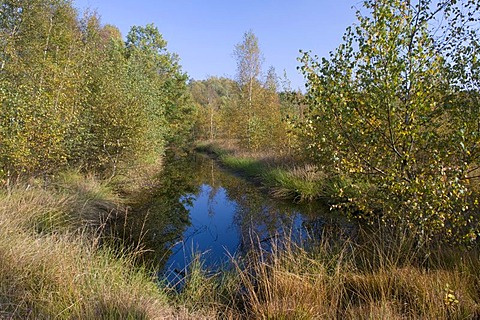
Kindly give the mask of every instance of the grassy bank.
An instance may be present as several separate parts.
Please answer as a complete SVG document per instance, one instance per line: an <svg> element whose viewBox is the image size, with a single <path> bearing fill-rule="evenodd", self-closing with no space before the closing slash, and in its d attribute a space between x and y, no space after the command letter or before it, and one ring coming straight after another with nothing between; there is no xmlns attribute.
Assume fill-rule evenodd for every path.
<svg viewBox="0 0 480 320"><path fill-rule="evenodd" d="M49 182L32 180L14 185L0 191L0 319L161 319L189 317L168 305L167 293L156 285L156 279L147 271L135 265L136 252L114 250L105 244L109 238L109 226L116 221L121 221L127 212L123 202L107 183L100 181L93 176L83 176L73 171L53 178Z"/></svg>
<svg viewBox="0 0 480 320"><path fill-rule="evenodd" d="M380 225L367 231L361 230L357 234L344 238L335 230L326 231L321 236L314 235L319 241L314 245L299 245L288 241L274 245L273 253L259 250L242 259L234 259L235 271L200 281L197 291L222 293L211 297L207 304L216 306L229 317L233 314L241 318L264 319L476 319L480 317L480 257L478 247L469 248L420 243L413 230L406 231ZM273 196L304 201L326 198L350 187L351 183L342 178L327 180L317 168L309 165L298 165L294 159L284 159L264 153L250 153L242 151L231 144L216 142L199 144L196 150L208 153L217 158L222 165L247 177L261 182ZM259 243L251 245L260 249ZM192 274L202 274L197 270Z"/></svg>
<svg viewBox="0 0 480 320"><path fill-rule="evenodd" d="M359 236L364 239L333 244L325 240L310 252L290 246L284 251L276 250L269 264L255 263L253 269L255 275L253 281L250 275L243 277L248 285L254 281L259 285L251 286L248 294L252 307L252 313L257 317L271 318L344 319L473 319L479 317L479 262L477 253L456 254L448 249L437 248L431 251L433 255L425 262L423 253L409 237L380 235L375 236L366 233ZM324 239L332 239L336 234L330 234Z"/></svg>
<svg viewBox="0 0 480 320"><path fill-rule="evenodd" d="M273 153L263 152L246 152L238 147L233 142L217 141L213 142L199 142L196 147L196 151L207 153L217 158L222 165L242 175L261 183L269 192L274 198L291 199L298 202L315 200L320 199L332 199L332 195L335 194L334 188L342 188L345 183L338 179L338 181L331 181L314 165L298 162L294 158Z"/></svg>

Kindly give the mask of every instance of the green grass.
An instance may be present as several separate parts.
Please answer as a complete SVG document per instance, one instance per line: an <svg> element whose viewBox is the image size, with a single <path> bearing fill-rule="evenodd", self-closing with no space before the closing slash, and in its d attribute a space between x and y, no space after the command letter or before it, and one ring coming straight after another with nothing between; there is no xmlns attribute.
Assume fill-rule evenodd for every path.
<svg viewBox="0 0 480 320"><path fill-rule="evenodd" d="M220 157L220 162L224 165L231 169L248 177L253 178L258 178L269 169L259 161L254 159L248 158L241 158L229 155L225 155Z"/></svg>
<svg viewBox="0 0 480 320"><path fill-rule="evenodd" d="M199 142L196 147L196 151L203 152L215 155L221 164L230 169L248 178L252 178L263 183L273 197L285 199L291 199L299 202L315 200L329 196L329 180L325 179L324 175L314 166L306 164L301 164L295 165L282 163L282 161L267 153L251 153L240 150L234 146L232 147L223 146L215 142Z"/></svg>
<svg viewBox="0 0 480 320"><path fill-rule="evenodd" d="M324 176L313 166L306 165L302 167L296 167L290 170L278 168L271 169L263 175L266 184L270 187L272 196L277 198L292 199L299 202L316 200L327 196L324 189L325 183L326 181Z"/></svg>
<svg viewBox="0 0 480 320"><path fill-rule="evenodd" d="M375 194L377 186L363 181L354 181L346 175L327 175L318 167L287 154L278 154L272 151L261 151L253 152L241 148L238 141L226 140L198 141L195 150L209 154L225 167L247 178L262 184L272 197L297 202L311 202L320 200L333 205L346 204L346 208L354 199L365 198L365 194Z"/></svg>

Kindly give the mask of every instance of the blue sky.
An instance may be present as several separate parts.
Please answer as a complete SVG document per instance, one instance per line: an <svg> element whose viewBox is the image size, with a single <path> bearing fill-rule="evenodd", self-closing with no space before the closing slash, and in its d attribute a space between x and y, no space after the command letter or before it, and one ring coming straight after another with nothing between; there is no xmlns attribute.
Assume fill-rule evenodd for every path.
<svg viewBox="0 0 480 320"><path fill-rule="evenodd" d="M89 8L96 10L101 17L104 24L112 24L119 27L124 37L132 25L143 25L154 23L168 43L167 49L180 55L182 68L194 79L204 79L210 76L223 76L234 78L236 73L236 62L233 56L234 46L241 41L244 33L249 30L253 31L259 39L260 48L265 59L263 67L265 73L269 66L274 66L278 75L282 76L285 69L293 89L304 88L303 76L297 72L299 50L309 50L320 56L326 56L342 42L342 36L347 26L355 22L355 7L361 7L360 0L135 0L74 0L74 6L81 10Z"/></svg>

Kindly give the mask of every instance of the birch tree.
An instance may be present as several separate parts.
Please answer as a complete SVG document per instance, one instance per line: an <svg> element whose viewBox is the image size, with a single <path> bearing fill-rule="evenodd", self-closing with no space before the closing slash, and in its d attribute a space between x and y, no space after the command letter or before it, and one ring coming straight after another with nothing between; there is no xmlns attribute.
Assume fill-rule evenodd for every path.
<svg viewBox="0 0 480 320"><path fill-rule="evenodd" d="M249 104L252 105L254 86L256 81L258 81L261 74L261 70L263 61L259 46L258 39L251 29L244 34L242 42L235 46L234 55L237 62L237 78L240 86L246 91Z"/></svg>
<svg viewBox="0 0 480 320"><path fill-rule="evenodd" d="M357 13L358 24L348 29L344 37L344 43L327 58L320 60L308 53L304 53L302 70L307 80L309 109L304 124L304 138L312 158L328 173L333 181L347 181L336 188L333 194L347 206L353 207L357 215L368 218L381 216L385 222L402 224L418 231L424 241L438 237L455 241L473 241L479 234L478 194L472 188L474 180L470 172L478 167L480 153L479 147L478 62L480 55L478 48L479 4L475 1L432 1L368 0L363 2L364 10Z"/></svg>

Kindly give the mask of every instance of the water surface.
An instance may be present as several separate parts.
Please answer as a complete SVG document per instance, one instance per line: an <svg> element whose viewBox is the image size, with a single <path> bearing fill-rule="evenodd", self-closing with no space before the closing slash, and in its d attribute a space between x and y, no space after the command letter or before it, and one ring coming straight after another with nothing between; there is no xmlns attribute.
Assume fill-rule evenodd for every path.
<svg viewBox="0 0 480 320"><path fill-rule="evenodd" d="M155 263L169 277L176 274L182 275L195 255L199 255L205 268L214 270L227 262L231 256L240 255L248 250L252 241L268 244L270 240L287 236L300 238L308 236L320 235L326 226L339 225L345 223L332 216L324 205L318 204L301 205L269 198L267 194L257 186L236 175L221 168L213 160L202 154L195 154L185 157L169 157L154 189L141 198L130 223L130 237L139 241L146 250L146 259Z"/></svg>

